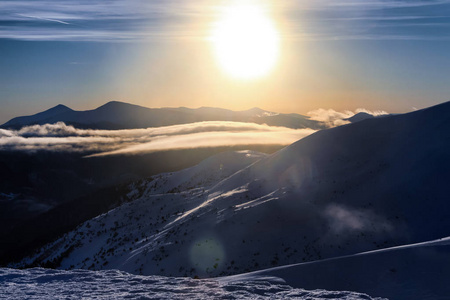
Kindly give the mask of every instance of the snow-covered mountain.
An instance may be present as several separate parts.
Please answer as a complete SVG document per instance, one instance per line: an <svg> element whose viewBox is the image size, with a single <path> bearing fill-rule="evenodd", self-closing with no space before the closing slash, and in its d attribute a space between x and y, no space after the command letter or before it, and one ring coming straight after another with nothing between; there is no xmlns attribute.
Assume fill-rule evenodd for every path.
<svg viewBox="0 0 450 300"><path fill-rule="evenodd" d="M247 122L292 128L296 129L301 128L322 129L326 127L323 123L309 119L308 117L297 114L281 114L267 111L257 108L244 111L234 111L226 109L203 107L197 109L183 108L161 108L153 109L117 101L112 101L93 110L81 111L76 111L60 104L46 111L30 116L17 117L12 119L1 126L3 128L19 128L23 126L28 125L62 122L72 125L78 128L115 129L122 129L156 127L183 124L205 121L226 121Z"/></svg>
<svg viewBox="0 0 450 300"><path fill-rule="evenodd" d="M175 173L162 174L134 184L128 196L130 202L85 223L16 266L53 266L65 269L79 268L96 270L117 269L137 274L150 274L206 277L237 274L281 265L318 260L449 236L450 220L449 199L447 185L450 180L450 161L447 156L450 142L450 102L408 114L369 119L355 123L315 133L269 156L251 152L225 153L210 159L193 168Z"/></svg>

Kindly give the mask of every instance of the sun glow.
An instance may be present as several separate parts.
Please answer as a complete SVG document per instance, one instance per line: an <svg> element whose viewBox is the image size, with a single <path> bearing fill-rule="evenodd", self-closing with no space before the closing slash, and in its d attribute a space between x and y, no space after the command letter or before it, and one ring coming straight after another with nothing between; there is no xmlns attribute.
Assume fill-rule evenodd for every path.
<svg viewBox="0 0 450 300"><path fill-rule="evenodd" d="M222 69L235 78L244 79L251 79L261 77L268 74L277 62L279 54L279 36L274 23L263 8L255 4L234 4L224 8L219 20L213 25L211 37L217 60Z"/></svg>

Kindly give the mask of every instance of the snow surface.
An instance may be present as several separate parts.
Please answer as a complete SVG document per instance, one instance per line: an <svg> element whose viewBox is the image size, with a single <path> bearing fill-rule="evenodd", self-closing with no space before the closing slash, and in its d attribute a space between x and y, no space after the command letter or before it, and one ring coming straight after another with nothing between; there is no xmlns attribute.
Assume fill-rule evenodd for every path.
<svg viewBox="0 0 450 300"><path fill-rule="evenodd" d="M346 256L305 263L282 266L254 272L219 278L219 282L226 283L237 281L250 281L268 277L281 278L289 285L308 289L323 288L331 290L352 290L367 293L373 296L382 296L391 299L426 300L449 299L450 289L448 282L450 275L450 237L442 239L372 251Z"/></svg>
<svg viewBox="0 0 450 300"><path fill-rule="evenodd" d="M381 298L372 298L364 294L343 291L337 292L321 290L308 291L303 289L295 289L283 283L271 278L260 278L260 280L248 280L223 283L216 280L197 280L190 278L179 278L156 276L139 276L116 270L100 271L77 270L65 271L38 268L22 270L0 268L0 299L82 299L209 299L293 299L306 300L323 299L368 300L372 299L381 300Z"/></svg>
<svg viewBox="0 0 450 300"><path fill-rule="evenodd" d="M49 244L34 256L24 259L20 264L10 264L14 267L27 265L58 266L65 269L74 268L105 269L114 268L138 274L156 274L191 276L199 275L205 277L215 269L216 257L210 257L206 266L198 272L185 260L191 255L183 247L194 245L195 240L190 240L189 233L201 230L182 225L192 219L200 220L197 215L215 199L212 194L205 203L204 196L213 185L228 177L237 171L267 156L266 154L250 151L238 151L234 152L224 152L207 159L198 165L178 172L160 174L149 179L137 182L132 185L132 191L126 196L133 201L86 222L76 230L65 235L54 243ZM157 249L158 255L153 257L152 248ZM164 241L168 236L174 236L172 241ZM172 246L178 248L175 253L171 251ZM175 260L167 260L170 255ZM171 252L164 252L167 247ZM178 255L182 250L185 255ZM207 236L203 243L209 241ZM228 196L233 196L229 191ZM206 271L211 266L211 270Z"/></svg>

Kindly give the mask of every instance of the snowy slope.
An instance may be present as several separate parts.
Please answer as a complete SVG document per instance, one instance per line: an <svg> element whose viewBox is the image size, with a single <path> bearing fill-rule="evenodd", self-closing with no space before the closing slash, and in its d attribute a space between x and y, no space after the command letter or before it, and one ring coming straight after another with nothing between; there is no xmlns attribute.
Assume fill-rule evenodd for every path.
<svg viewBox="0 0 450 300"><path fill-rule="evenodd" d="M107 271L89 271L85 270L63 271L36 268L27 270L2 269L0 271L0 299L40 299L44 300L53 299L168 299L294 299L303 300L310 299L383 300L379 298L372 298L367 295L353 292L336 292L321 290L308 291L301 289L295 289L278 281L269 278L262 280L247 280L238 282L222 283L216 280L197 280L189 278L176 278L156 276L139 276L115 270Z"/></svg>
<svg viewBox="0 0 450 300"><path fill-rule="evenodd" d="M225 283L255 280L270 277L281 278L290 286L311 289L352 290L367 293L374 296L380 296L395 299L421 300L428 299L448 299L450 292L448 281L450 277L450 238L444 238L438 240L367 252L348 256L313 262L278 267L260 271L221 278L220 282Z"/></svg>
<svg viewBox="0 0 450 300"><path fill-rule="evenodd" d="M151 264L147 264L144 271L141 256L147 256L150 243L155 247L161 243L158 238L174 231L166 229L168 220L178 218L182 213L202 205L205 193L214 184L267 155L252 151L238 151L236 152L225 152L209 158L198 165L178 172L161 174L153 177L148 180L142 180L135 183L131 186L132 191L125 197L135 200L90 221L81 226L74 232L70 233L46 248L36 256L26 260L21 264L41 264L51 266L59 265L61 260L70 252L72 259L62 261L63 268L69 268L73 265L82 268L97 268L114 267L138 273L150 274L158 265L159 257ZM188 274L195 275L187 269L182 269L182 274ZM152 235L156 240L151 243L147 235ZM114 256L114 262L108 261ZM173 229L179 224L172 224ZM110 245L106 249L105 244Z"/></svg>
<svg viewBox="0 0 450 300"><path fill-rule="evenodd" d="M79 128L118 129L157 127L206 121L224 121L247 122L253 123L287 127L296 129L301 128L322 129L326 127L323 123L309 119L308 117L297 114L281 114L270 112L257 108L244 111L235 111L217 108L202 107L197 109L182 108L158 108L154 109L117 101L111 101L93 110L79 111L75 111L62 105L59 105L44 112L30 116L18 117L7 122L0 127L5 128L19 128L26 125L41 124L63 122Z"/></svg>
<svg viewBox="0 0 450 300"><path fill-rule="evenodd" d="M409 114L370 119L313 134L270 156L262 158L251 153L239 153L241 158L249 156L254 163L233 174L246 163L221 176L216 175L221 169L215 164L207 162L201 172L190 170L181 173L167 174L137 183L129 197L135 200L87 222L34 256L23 261L21 265L57 266L63 268L118 269L137 274L156 274L174 276L195 276L206 277L235 274L282 265L324 259L448 236L450 225L447 185L450 180L448 152L450 144L450 102L445 104ZM224 167L240 160L232 158L221 162Z"/></svg>

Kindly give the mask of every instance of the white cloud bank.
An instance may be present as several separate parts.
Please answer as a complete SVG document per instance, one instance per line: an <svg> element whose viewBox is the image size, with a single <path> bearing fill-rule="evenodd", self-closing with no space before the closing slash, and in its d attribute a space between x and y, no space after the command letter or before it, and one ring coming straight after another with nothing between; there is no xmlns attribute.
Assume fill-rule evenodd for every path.
<svg viewBox="0 0 450 300"><path fill-rule="evenodd" d="M37 151L41 150L86 153L89 157L125 154L138 154L175 149L185 149L229 146L252 145L288 145L315 132L313 129L295 129L251 123L224 121L208 121L152 128L112 130L79 129L61 122L50 124L25 126L19 130L12 130L0 129L0 150L23 151ZM384 111L371 111L359 108L355 112L349 111L338 112L332 109L321 109L308 112L310 119L322 122L329 127L334 127L350 123L347 119L358 113L363 112L376 116L389 114Z"/></svg>
<svg viewBox="0 0 450 300"><path fill-rule="evenodd" d="M375 116L387 115L388 113L385 111L380 110L372 111L362 108L358 108L354 112L347 110L342 112L336 111L332 109L327 109L319 108L321 109L314 110L307 113L311 120L323 122L330 127L334 127L347 124L351 121L345 120L354 116L354 115L363 112Z"/></svg>
<svg viewBox="0 0 450 300"><path fill-rule="evenodd" d="M211 121L153 128L118 130L102 130L78 129L60 122L53 124L26 126L19 130L8 130L0 129L0 149L16 151L39 151L37 150L76 152L86 153L90 156L100 156L124 154L137 154L175 149L201 148L210 147L246 145L288 145L316 131L311 129L294 129L249 123L217 121Z"/></svg>

